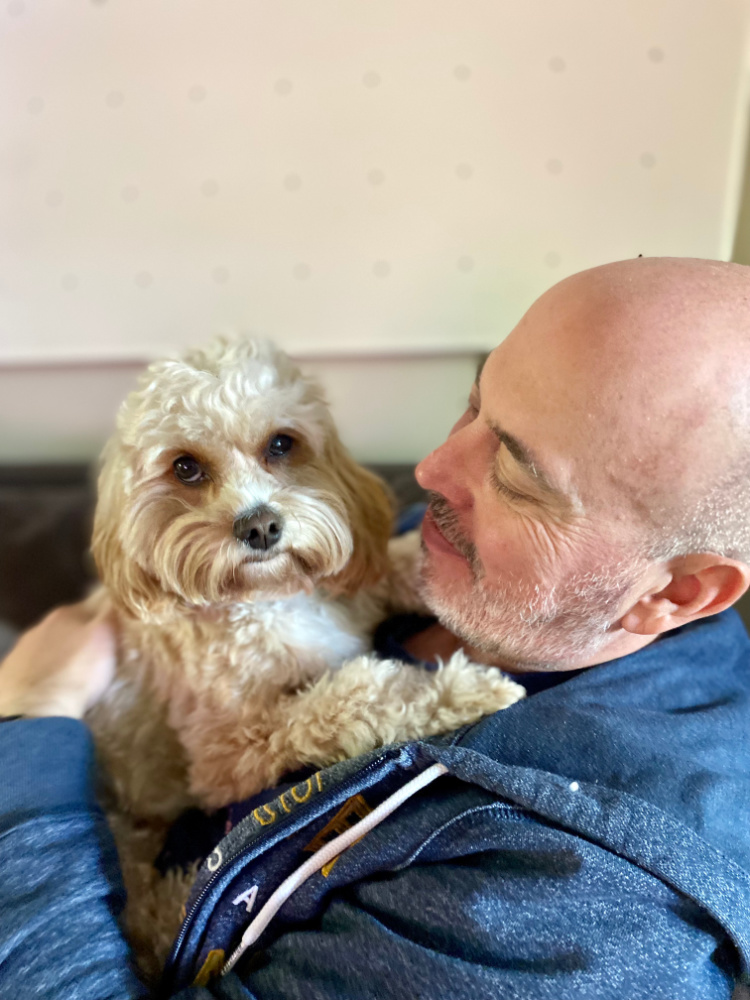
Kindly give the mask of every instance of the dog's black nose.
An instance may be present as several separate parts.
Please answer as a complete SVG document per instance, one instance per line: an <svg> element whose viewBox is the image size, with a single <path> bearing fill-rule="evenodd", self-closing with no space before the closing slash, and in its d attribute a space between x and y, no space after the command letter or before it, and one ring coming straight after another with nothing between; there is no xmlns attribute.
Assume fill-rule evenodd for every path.
<svg viewBox="0 0 750 1000"><path fill-rule="evenodd" d="M233 533L236 538L257 550L267 550L276 545L282 534L283 523L282 518L268 507L262 506L248 514L242 515L235 519L233 526Z"/></svg>

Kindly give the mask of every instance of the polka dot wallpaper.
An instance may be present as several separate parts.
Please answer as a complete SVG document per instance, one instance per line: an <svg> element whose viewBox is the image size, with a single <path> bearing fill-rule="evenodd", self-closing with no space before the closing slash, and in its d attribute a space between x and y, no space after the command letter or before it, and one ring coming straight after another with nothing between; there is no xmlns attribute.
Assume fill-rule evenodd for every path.
<svg viewBox="0 0 750 1000"><path fill-rule="evenodd" d="M470 352L492 347L540 292L566 274L603 261L638 255L678 254L729 257L743 155L748 3L738 0L333 0L0 0L0 361L136 359L201 340L215 330L257 331L300 353Z"/></svg>

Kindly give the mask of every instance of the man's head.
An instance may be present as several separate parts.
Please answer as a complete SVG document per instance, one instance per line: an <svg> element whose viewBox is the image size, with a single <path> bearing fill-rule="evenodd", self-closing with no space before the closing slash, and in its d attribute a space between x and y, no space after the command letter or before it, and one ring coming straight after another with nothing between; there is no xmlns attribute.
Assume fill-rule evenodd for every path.
<svg viewBox="0 0 750 1000"><path fill-rule="evenodd" d="M727 607L750 583L750 269L736 265L688 259L639 259L596 268L570 277L543 295L487 360L471 392L469 406L445 443L419 465L416 478L434 496L424 526L426 594L444 623L500 664L552 668L586 666L634 651L664 631Z"/></svg>

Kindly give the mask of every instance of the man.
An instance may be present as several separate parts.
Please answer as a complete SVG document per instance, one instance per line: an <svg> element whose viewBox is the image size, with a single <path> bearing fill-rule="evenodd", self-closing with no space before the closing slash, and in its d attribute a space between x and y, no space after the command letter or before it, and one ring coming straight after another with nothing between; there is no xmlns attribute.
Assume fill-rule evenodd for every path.
<svg viewBox="0 0 750 1000"><path fill-rule="evenodd" d="M416 478L432 495L423 528L425 593L439 620L404 642L412 656L427 661L460 647L511 672L527 687L528 698L462 732L377 752L308 777L255 806L209 856L167 972L169 995L187 997L322 998L665 998L727 998L743 994L750 966L750 642L731 606L750 584L750 274L742 267L707 261L642 259L597 268L566 280L546 293L489 357L448 440L419 465ZM0 724L0 991L3 997L133 997L147 995L131 971L116 918L121 890L105 826L93 803L90 741L78 718L107 682L112 638L103 624L76 621L76 609L57 613L23 639L0 670L0 713L29 716Z"/></svg>

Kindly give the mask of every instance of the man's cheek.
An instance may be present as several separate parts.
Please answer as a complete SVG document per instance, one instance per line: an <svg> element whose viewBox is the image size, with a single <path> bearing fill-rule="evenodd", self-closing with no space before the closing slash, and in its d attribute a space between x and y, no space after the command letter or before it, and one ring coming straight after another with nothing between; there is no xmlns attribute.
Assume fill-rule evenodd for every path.
<svg viewBox="0 0 750 1000"><path fill-rule="evenodd" d="M501 582L527 581L532 578L538 578L540 574L549 568L549 547L544 539L527 519L496 512L491 519L477 524L475 544L478 558L483 568L485 580L490 583L494 580Z"/></svg>

